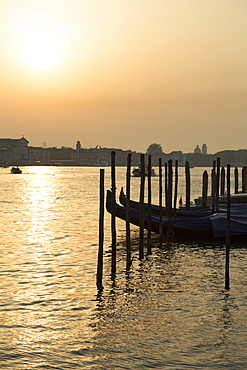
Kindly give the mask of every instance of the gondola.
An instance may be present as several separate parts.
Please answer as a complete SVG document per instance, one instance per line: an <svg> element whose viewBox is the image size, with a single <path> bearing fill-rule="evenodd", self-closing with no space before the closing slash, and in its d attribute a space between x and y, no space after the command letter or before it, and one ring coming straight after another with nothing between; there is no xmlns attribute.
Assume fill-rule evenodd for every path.
<svg viewBox="0 0 247 370"><path fill-rule="evenodd" d="M162 235L172 237L178 239L201 239L208 240L226 237L226 232L227 216L226 212L222 212L207 216L194 218L190 217L180 217L171 220L171 228L168 229L169 218L165 216L162 217ZM242 204L231 207L231 236L238 237L247 236L247 205ZM112 213L113 206L114 206L116 217L126 221L126 207L120 205L116 203L112 206L112 193L109 189L107 192L106 208L109 213ZM151 231L159 234L159 227L160 219L159 215L151 213ZM130 208L130 221L133 225L140 226L139 213L139 209ZM144 228L148 230L148 214L145 210L144 215Z"/></svg>
<svg viewBox="0 0 247 370"><path fill-rule="evenodd" d="M209 207L192 207L188 209L186 208L177 208L176 211L176 217L190 217L195 218L208 216L212 214L211 207L207 206ZM121 188L119 199L120 204L126 207L126 196L124 193L123 188ZM151 212L158 215L160 211L160 207L152 204L151 207ZM136 201L130 200L130 207L135 209L139 209L139 207L140 203ZM162 213L165 217L167 215L167 211L166 207L162 207ZM148 204L144 202L144 209L147 213L148 211ZM173 212L174 215L174 209L172 212Z"/></svg>
<svg viewBox="0 0 247 370"><path fill-rule="evenodd" d="M180 217L198 218L201 217L209 216L212 214L212 210L211 206L203 207L196 204L189 208L181 207L183 208L176 208L175 213L173 208L172 212L173 216ZM240 198L236 197L238 194L232 194L230 198L231 208L234 212L238 209L242 209L240 206L246 204L246 200L240 203ZM225 197L222 202L221 200L219 204L219 209L218 213L227 213L227 207L225 203ZM126 207L126 196L124 193L123 188L121 188L119 199L120 204ZM152 204L151 207L151 212L158 215L160 211L160 207ZM136 201L130 200L130 207L132 208L139 209L140 203ZM167 215L167 211L165 207L162 207L162 213L164 216ZM144 210L148 212L148 204L144 202ZM239 194L243 200L247 194ZM247 218L247 213L246 216Z"/></svg>

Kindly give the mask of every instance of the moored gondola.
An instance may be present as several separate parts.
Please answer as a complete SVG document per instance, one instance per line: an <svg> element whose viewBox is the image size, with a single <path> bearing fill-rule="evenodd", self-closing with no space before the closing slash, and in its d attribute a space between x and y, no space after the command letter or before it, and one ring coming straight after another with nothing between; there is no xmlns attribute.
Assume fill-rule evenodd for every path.
<svg viewBox="0 0 247 370"><path fill-rule="evenodd" d="M212 214L211 207L207 206L209 207L192 207L188 209L186 208L177 208L176 211L176 217L190 217L195 218L208 216ZM124 193L123 189L122 187L120 193L119 198L120 204L121 204L126 207L126 197ZM157 205L152 204L151 207L151 212L154 214L159 214L160 210L159 206ZM135 209L139 209L140 203L136 201L130 200L130 207ZM167 211L166 207L162 207L162 213L165 217L167 215ZM147 213L148 211L148 204L144 202L144 209Z"/></svg>
<svg viewBox="0 0 247 370"><path fill-rule="evenodd" d="M185 238L194 239L201 239L210 240L216 238L226 238L226 222L227 216L226 212L222 212L202 217L178 217L171 220L172 230L168 236L168 217L164 216L162 218L162 234L165 236L173 237L177 239ZM247 236L247 205L242 204L240 205L231 206L231 236L238 237ZM139 209L134 208L130 208L130 223L140 227ZM151 231L152 231L158 234L159 230L160 218L158 214L152 213L151 220ZM115 203L115 213L117 217L123 220L126 220L126 215L127 211L125 207ZM106 208L109 213L112 213L112 192L108 189L107 194ZM145 209L144 216L144 228L148 230L148 214Z"/></svg>

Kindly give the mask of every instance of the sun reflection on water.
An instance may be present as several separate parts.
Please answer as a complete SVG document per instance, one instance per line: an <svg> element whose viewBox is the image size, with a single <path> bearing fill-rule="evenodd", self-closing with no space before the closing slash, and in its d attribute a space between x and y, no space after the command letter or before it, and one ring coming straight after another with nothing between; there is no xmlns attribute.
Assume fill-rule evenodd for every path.
<svg viewBox="0 0 247 370"><path fill-rule="evenodd" d="M35 173L33 169L25 184L22 195L26 205L25 212L25 216L29 218L29 228L27 234L29 244L37 244L46 245L54 236L54 228L52 227L52 223L57 214L54 211L57 194L56 182L56 176L54 176L54 170L52 170L48 167L35 167Z"/></svg>

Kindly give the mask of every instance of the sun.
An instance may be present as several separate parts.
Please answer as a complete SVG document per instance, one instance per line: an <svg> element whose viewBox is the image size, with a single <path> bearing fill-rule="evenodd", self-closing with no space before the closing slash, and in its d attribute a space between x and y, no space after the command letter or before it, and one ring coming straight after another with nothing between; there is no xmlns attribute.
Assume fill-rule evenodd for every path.
<svg viewBox="0 0 247 370"><path fill-rule="evenodd" d="M42 12L34 12L25 17L20 23L17 35L18 40L17 44L18 44L17 52L21 61L27 68L35 70L45 70L50 69L61 62L64 56L66 42L64 33L62 28L58 21L50 15Z"/></svg>

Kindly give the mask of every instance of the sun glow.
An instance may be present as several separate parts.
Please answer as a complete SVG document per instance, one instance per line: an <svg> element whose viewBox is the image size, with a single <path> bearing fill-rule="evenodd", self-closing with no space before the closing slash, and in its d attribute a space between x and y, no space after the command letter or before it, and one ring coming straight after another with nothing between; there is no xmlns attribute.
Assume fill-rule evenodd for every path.
<svg viewBox="0 0 247 370"><path fill-rule="evenodd" d="M65 55L66 42L66 38L64 33L62 27L57 20L48 14L40 12L36 12L30 14L22 20L19 26L18 35L18 54L24 65L29 68L36 70L46 70L51 68L60 63L63 59Z"/></svg>

